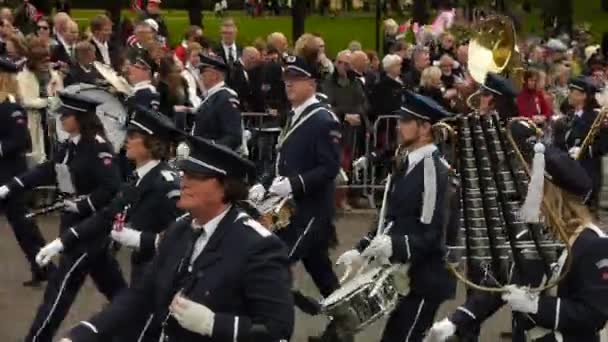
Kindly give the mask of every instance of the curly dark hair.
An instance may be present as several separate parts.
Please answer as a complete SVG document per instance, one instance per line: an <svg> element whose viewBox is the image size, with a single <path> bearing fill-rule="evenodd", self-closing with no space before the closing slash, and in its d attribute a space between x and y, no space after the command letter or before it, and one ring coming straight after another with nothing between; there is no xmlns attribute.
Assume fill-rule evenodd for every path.
<svg viewBox="0 0 608 342"><path fill-rule="evenodd" d="M86 113L74 115L79 125L80 129L80 133L84 141L85 140L91 140L95 139L95 136L98 135L107 140L105 129L99 117L93 112Z"/></svg>

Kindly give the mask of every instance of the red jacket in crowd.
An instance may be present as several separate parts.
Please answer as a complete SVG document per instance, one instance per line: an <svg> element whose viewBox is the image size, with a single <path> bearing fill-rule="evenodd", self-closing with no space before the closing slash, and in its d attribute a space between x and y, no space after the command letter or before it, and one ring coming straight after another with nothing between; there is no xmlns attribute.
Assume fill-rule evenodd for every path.
<svg viewBox="0 0 608 342"><path fill-rule="evenodd" d="M541 91L526 89L524 89L518 96L516 100L519 113L520 116L529 118L540 115L545 116L548 120L554 112L550 103L546 101L546 99Z"/></svg>

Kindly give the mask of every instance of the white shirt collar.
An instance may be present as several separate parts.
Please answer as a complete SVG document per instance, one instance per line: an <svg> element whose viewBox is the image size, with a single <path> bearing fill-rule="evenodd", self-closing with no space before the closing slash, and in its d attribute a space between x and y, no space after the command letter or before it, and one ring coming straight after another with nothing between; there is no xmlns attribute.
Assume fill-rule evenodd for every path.
<svg viewBox="0 0 608 342"><path fill-rule="evenodd" d="M294 114L293 118L292 119L292 123L296 121L299 118L306 108L314 104L319 102L314 94L310 98L300 105L296 107L293 108Z"/></svg>
<svg viewBox="0 0 608 342"><path fill-rule="evenodd" d="M580 118L581 117L583 116L584 112L584 110L582 109L580 110L578 110L574 112L574 115Z"/></svg>
<svg viewBox="0 0 608 342"><path fill-rule="evenodd" d="M220 82L208 89L207 96L208 97L209 97L213 94L220 90L220 88L224 87L226 82L222 81Z"/></svg>
<svg viewBox="0 0 608 342"><path fill-rule="evenodd" d="M416 165L418 163L424 159L424 158L432 156L432 154L438 149L433 143L420 147L413 151L409 152L407 158L409 163L407 172L411 171Z"/></svg>
<svg viewBox="0 0 608 342"><path fill-rule="evenodd" d="M195 218L192 222L192 227L195 231L196 230L203 228L205 232L205 236L204 236L207 240L210 238L217 228L219 224L226 215L231 208L233 206L228 206L224 211L217 216L212 219L205 224L202 225L197 223Z"/></svg>
<svg viewBox="0 0 608 342"><path fill-rule="evenodd" d="M153 85L152 85L150 80L146 80L136 83L133 87L134 91L135 91L147 88L154 89Z"/></svg>
<svg viewBox="0 0 608 342"><path fill-rule="evenodd" d="M79 143L81 139L81 135L79 134L75 136L69 138L71 142L75 144L75 145L79 145L77 144Z"/></svg>
<svg viewBox="0 0 608 342"><path fill-rule="evenodd" d="M92 36L92 39L98 47L101 47L107 49L108 47L107 41L103 43L96 39L95 36Z"/></svg>
<svg viewBox="0 0 608 342"><path fill-rule="evenodd" d="M62 44L68 53L71 54L71 46L67 44L67 43L63 37L59 34L57 34L57 40L58 40L60 44Z"/></svg>
<svg viewBox="0 0 608 342"><path fill-rule="evenodd" d="M148 173L153 169L160 164L160 160L151 160L136 169L136 172L139 178L137 184L138 185L141 180Z"/></svg>

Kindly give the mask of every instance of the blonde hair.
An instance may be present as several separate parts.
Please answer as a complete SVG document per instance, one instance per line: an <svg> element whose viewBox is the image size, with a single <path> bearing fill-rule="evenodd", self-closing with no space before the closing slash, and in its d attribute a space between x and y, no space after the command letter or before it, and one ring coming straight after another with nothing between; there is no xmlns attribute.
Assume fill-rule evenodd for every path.
<svg viewBox="0 0 608 342"><path fill-rule="evenodd" d="M578 228L592 223L592 217L587 207L582 202L580 198L558 187L550 181L545 180L544 187L544 202L546 206L541 207L544 215L550 224L549 225L557 237L559 237L556 231L557 227L562 227L569 238L573 236ZM547 215L547 209L548 209L556 215ZM553 221L554 219L558 222Z"/></svg>
<svg viewBox="0 0 608 342"><path fill-rule="evenodd" d="M431 66L424 69L421 75L420 82L420 86L422 87L426 87L435 86L436 84L437 83L433 81L440 81L441 79L442 73L440 68L435 66Z"/></svg>
<svg viewBox="0 0 608 342"><path fill-rule="evenodd" d="M387 19L383 22L384 26L385 33L390 35L394 35L397 34L399 27L399 26L395 20L391 18Z"/></svg>
<svg viewBox="0 0 608 342"><path fill-rule="evenodd" d="M15 101L19 102L20 99L17 80L15 74L4 72L0 72L0 102L5 102L7 99L11 101Z"/></svg>

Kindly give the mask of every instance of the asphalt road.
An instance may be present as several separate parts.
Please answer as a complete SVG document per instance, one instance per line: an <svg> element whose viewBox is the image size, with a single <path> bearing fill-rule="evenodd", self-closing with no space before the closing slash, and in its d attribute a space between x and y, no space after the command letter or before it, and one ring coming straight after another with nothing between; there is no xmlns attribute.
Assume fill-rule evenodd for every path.
<svg viewBox="0 0 608 342"><path fill-rule="evenodd" d="M43 288L37 289L25 288L21 286L22 281L30 278L27 262L19 249L9 226L2 216L0 222L0 342L12 342L23 341L44 292ZM61 329L64 331L80 320L85 319L98 310L106 303L105 298L100 294L88 279L83 289L82 289ZM342 252L350 248L367 230L373 218L370 214L349 214L338 219L337 224L340 242L340 246L333 254L334 260ZM306 342L308 336L319 334L325 326L327 320L323 317L310 317L297 311L296 331L292 341L299 342ZM499 341L500 332L507 330L510 324L510 315L500 312L483 326L482 341ZM380 321L361 332L357 337L357 342L368 342L379 341L384 323ZM319 297L318 293L311 280L300 266L295 278L298 286L307 294ZM49 241L57 235L57 217L51 216L39 219L42 231ZM458 298L443 305L436 319L441 319L463 301L463 289L459 288ZM120 252L119 257L124 270L128 272L127 252Z"/></svg>

